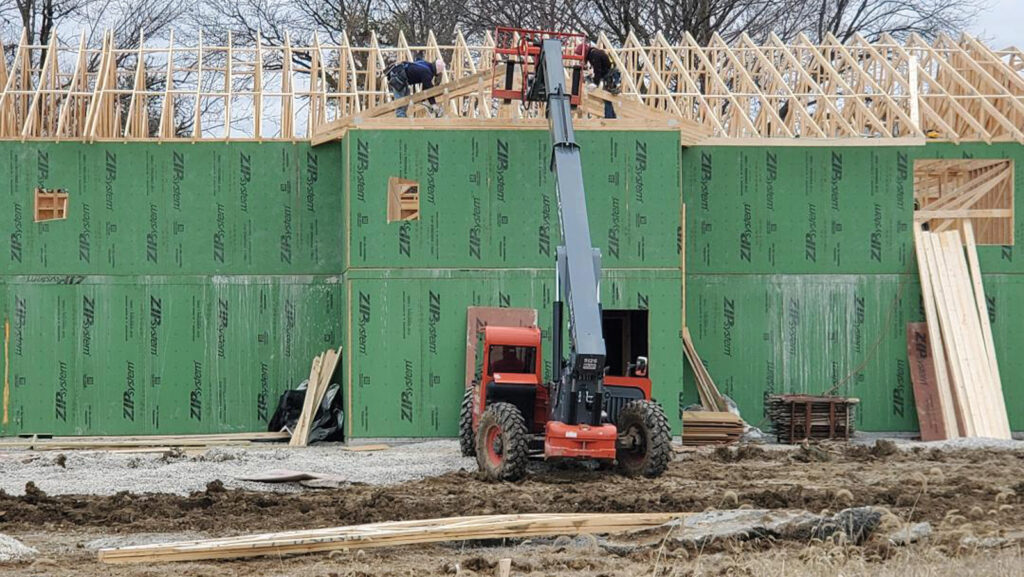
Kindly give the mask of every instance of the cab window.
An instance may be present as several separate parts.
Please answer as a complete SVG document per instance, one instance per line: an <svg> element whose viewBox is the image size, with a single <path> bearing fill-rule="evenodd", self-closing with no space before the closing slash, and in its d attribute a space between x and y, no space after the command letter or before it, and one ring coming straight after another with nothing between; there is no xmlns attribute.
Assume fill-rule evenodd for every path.
<svg viewBox="0 0 1024 577"><path fill-rule="evenodd" d="M536 351L535 347L503 345L492 345L489 349L489 357L488 376L497 373L534 373Z"/></svg>

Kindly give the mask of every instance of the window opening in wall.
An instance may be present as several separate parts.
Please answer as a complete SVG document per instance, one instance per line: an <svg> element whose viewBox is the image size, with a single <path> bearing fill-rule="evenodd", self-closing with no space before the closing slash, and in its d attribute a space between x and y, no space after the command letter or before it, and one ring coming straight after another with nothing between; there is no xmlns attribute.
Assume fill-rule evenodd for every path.
<svg viewBox="0 0 1024 577"><path fill-rule="evenodd" d="M936 232L959 229L963 220L970 220L974 229L977 244L990 245L1012 245L1014 241L1014 168L1012 159L920 159L914 163L914 178L915 222L925 223L927 229Z"/></svg>
<svg viewBox="0 0 1024 577"><path fill-rule="evenodd" d="M390 177L388 183L387 222L418 220L420 215L419 206L419 182L395 177Z"/></svg>
<svg viewBox="0 0 1024 577"><path fill-rule="evenodd" d="M41 222L55 220L61 220L66 219L66 214L68 202L68 195L66 191L62 189L52 189L36 188L34 195L34 222Z"/></svg>

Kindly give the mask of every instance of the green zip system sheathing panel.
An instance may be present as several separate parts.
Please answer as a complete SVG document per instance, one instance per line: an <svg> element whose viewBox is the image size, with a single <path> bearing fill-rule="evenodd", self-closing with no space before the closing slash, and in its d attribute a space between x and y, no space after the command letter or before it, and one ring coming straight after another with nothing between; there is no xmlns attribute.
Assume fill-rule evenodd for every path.
<svg viewBox="0 0 1024 577"><path fill-rule="evenodd" d="M0 281L0 314L10 322L10 392L9 421L2 434L173 434L265 430L281 392L298 384L308 373L312 353L341 343L344 302L341 283L334 277L135 277L85 276L68 285L63 279L7 277Z"/></svg>
<svg viewBox="0 0 1024 577"><path fill-rule="evenodd" d="M347 429L353 437L454 436L464 368L465 308L471 305L537 307L547 346L553 285L552 251L560 235L545 131L353 131L340 143L313 148L303 143L0 143L0 235L8 246L0 260L0 316L11 323L9 420L0 433L127 434L262 430L279 393L306 378L311 357L329 346L346 345L340 380L346 381ZM917 147L695 147L679 151L677 134L593 131L578 133L584 157L592 236L604 254L604 307L650 309L650 357L656 392L678 432L679 408L696 399L680 353L679 192L687 204L687 317L698 349L720 387L736 399L748 420L757 425L765 392L836 392L862 397L858 427L867 430L917 430L906 358L904 324L922 319L911 233L915 158L1013 158L1017 191L1024 185L1024 146L932 143ZM1024 265L1013 247L983 246L979 251L1011 425L1024 430L1024 358L1014 354L1024 305ZM421 183L421 220L386 223L386 182L392 175ZM32 192L39 185L71 193L67 221L32 223Z"/></svg>
<svg viewBox="0 0 1024 577"><path fill-rule="evenodd" d="M916 271L912 236L914 159L924 158L1013 158L1016 190L1024 188L1024 146L1014 143L956 145L936 143L918 147L700 147L683 149L683 195L687 208L687 273L804 274L896 274ZM1024 259L1013 260L1013 247L979 247L981 270L986 273L1024 273ZM1015 237L1024 231L1024 218L1015 218Z"/></svg>
<svg viewBox="0 0 1024 577"><path fill-rule="evenodd" d="M746 418L756 424L761 419L764 395L783 392L835 393L860 397L859 428L879 431L918 430L906 356L905 324L923 321L912 233L914 160L926 158L1013 158L1016 192L1024 188L1024 147L1014 143L992 145L931 143L918 147L697 147L683 150L683 197L687 207L687 321L699 352L720 388L736 400ZM1007 406L1014 430L1024 429L1024 392L1014 385L1024 377L1024 367L1014 349L1024 335L1016 322L1024 312L1024 264L1012 246L981 246L979 254ZM1015 237L1022 238L1022 218L1015 218Z"/></svg>
<svg viewBox="0 0 1024 577"><path fill-rule="evenodd" d="M87 143L0 142L0 233L6 244L0 263L0 314L11 326L8 422L0 425L0 434L166 434L264 430L281 392L306 378L312 356L343 341L343 166L340 143L314 149L305 143ZM33 223L33 192L36 187L67 189L70 198L67 220Z"/></svg>
<svg viewBox="0 0 1024 577"><path fill-rule="evenodd" d="M862 398L862 410L858 410L858 428L876 431L917 431L917 421L906 355L906 323L923 321L917 275L691 275L687 280L688 324L699 352L719 388L738 403L747 419L756 424L761 417L764 394L798 393L821 394L837 386L834 393ZM1024 389L1016 385L1024 374L1024 359L1017 352L1021 329L1017 319L1024 317L1024 275L987 274L984 283L1006 403L1013 430L1024 430Z"/></svg>
<svg viewBox="0 0 1024 577"><path fill-rule="evenodd" d="M352 130L345 139L348 182L349 268L531 268L550 267L560 238L554 178L550 171L551 145L547 131L388 131ZM633 132L581 131L576 133L581 149L593 242L603 251L605 268L677 268L680 201L680 161L678 132ZM390 177L410 179L420 183L420 220L387 222L387 185Z"/></svg>
<svg viewBox="0 0 1024 577"><path fill-rule="evenodd" d="M340 143L313 148L307 144L281 143L56 143L3 141L0 147L0 230L9 241L0 274L56 275L241 274L337 274L343 270L342 174ZM36 187L67 189L69 196L68 220L45 223L33 223L33 192Z"/></svg>
<svg viewBox="0 0 1024 577"><path fill-rule="evenodd" d="M352 271L345 280L350 315L344 369L351 410L346 431L352 438L456 436L459 406L464 388L465 371L466 309L470 306L535 307L543 334L545 378L550 378L551 305L555 283L552 270L499 270L495 271L409 270L394 271ZM680 423L679 406L682 383L679 271L658 270L607 271L601 284L604 309L649 309L650 364L655 396L664 405L677 435Z"/></svg>

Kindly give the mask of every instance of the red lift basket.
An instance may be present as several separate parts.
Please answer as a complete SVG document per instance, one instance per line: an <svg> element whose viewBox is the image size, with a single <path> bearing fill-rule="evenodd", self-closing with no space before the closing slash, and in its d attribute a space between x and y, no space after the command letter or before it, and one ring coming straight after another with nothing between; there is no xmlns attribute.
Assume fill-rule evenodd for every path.
<svg viewBox="0 0 1024 577"><path fill-rule="evenodd" d="M549 38L557 38L562 40L562 60L571 72L571 80L572 93L570 103L574 106L579 105L582 82L582 74L587 46L587 37L582 34L504 27L496 27L495 34L494 65L506 64L504 76L494 76L492 80L492 96L508 103L512 100L524 100L534 73L541 50L541 40Z"/></svg>

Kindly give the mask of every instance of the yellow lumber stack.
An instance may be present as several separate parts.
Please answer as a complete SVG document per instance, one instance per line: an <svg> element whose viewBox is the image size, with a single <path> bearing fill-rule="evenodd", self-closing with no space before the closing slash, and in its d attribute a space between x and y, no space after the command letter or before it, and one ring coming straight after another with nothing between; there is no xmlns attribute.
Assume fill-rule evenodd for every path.
<svg viewBox="0 0 1024 577"><path fill-rule="evenodd" d="M1010 430L977 255L974 233L970 220L964 220L962 236L960 231L927 232L919 224L915 229L915 241L928 330L932 343L935 382L943 423L947 438L959 436L1010 439Z"/></svg>
<svg viewBox="0 0 1024 577"><path fill-rule="evenodd" d="M682 419L683 423L682 441L683 445L694 446L706 445L727 444L737 442L744 432L744 422L740 417L729 412L707 411L684 411Z"/></svg>

